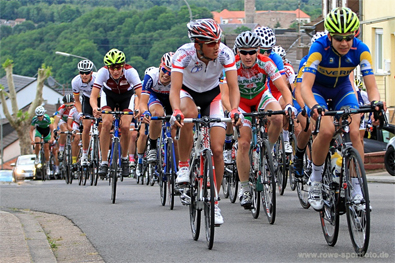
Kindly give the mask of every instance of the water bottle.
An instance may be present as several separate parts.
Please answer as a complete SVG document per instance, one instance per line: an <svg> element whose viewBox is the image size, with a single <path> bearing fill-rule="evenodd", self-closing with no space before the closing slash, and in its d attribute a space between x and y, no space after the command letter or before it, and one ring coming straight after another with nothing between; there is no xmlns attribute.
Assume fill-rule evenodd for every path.
<svg viewBox="0 0 395 263"><path fill-rule="evenodd" d="M341 172L342 157L337 150L331 157L331 169L333 178L333 182L339 183L339 176Z"/></svg>
<svg viewBox="0 0 395 263"><path fill-rule="evenodd" d="M253 162L253 166L255 171L259 170L259 160L258 151L259 150L255 149L254 148L252 156L253 160L252 158Z"/></svg>

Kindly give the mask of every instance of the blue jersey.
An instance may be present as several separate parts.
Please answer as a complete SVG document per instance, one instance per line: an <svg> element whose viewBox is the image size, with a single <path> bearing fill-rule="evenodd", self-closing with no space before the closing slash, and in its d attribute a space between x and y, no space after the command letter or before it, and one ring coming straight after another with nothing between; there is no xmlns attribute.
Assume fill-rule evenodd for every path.
<svg viewBox="0 0 395 263"><path fill-rule="evenodd" d="M349 79L349 75L359 64L361 68L361 72L363 76L374 74L372 67L372 58L368 47L361 40L354 38L352 46L349 52L345 55L341 56L334 52L329 39L328 36L323 36L313 43L310 49L305 67L304 72L312 73L316 75L315 82L327 88L335 88Z"/></svg>
<svg viewBox="0 0 395 263"><path fill-rule="evenodd" d="M307 55L303 57L300 62L298 71L296 79L296 83L298 83L302 82L303 72L307 61L308 55Z"/></svg>

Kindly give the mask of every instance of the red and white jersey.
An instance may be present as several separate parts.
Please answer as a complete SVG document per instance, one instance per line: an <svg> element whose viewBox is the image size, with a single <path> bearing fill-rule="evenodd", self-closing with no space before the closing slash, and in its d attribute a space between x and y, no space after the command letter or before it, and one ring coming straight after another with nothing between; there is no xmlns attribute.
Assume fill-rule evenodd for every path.
<svg viewBox="0 0 395 263"><path fill-rule="evenodd" d="M124 93L133 89L136 90L142 87L141 81L138 74L137 70L132 67L126 63L123 69L123 75L117 80L112 78L108 69L107 66L103 67L98 71L93 87L100 89L104 88L110 90L115 93L120 94Z"/></svg>
<svg viewBox="0 0 395 263"><path fill-rule="evenodd" d="M90 83L83 83L83 82L80 75L75 76L72 81L71 84L72 90L74 95L78 95L82 92L83 95L87 97L90 97L91 91L97 75L97 73L93 71L91 79L89 82Z"/></svg>
<svg viewBox="0 0 395 263"><path fill-rule="evenodd" d="M172 58L172 72L179 72L183 73L183 85L196 92L202 93L213 89L219 85L219 79L223 70L227 71L232 70L236 70L235 59L233 51L223 43L220 42L218 58L213 61L210 61L207 65L198 58L194 43L186 43L177 50Z"/></svg>
<svg viewBox="0 0 395 263"><path fill-rule="evenodd" d="M285 75L287 79L290 84L294 83L295 79L295 73L293 68L291 64L287 63L284 63Z"/></svg>
<svg viewBox="0 0 395 263"><path fill-rule="evenodd" d="M69 115L70 109L63 104L64 105L62 105L58 108L58 112L57 116L59 116L63 121L67 122L68 117ZM75 108L74 106L73 108Z"/></svg>
<svg viewBox="0 0 395 263"><path fill-rule="evenodd" d="M78 111L76 107L73 107L70 111L68 117L68 119L72 119L73 120L73 124L72 126L74 130L76 126L78 128L80 124L80 116Z"/></svg>

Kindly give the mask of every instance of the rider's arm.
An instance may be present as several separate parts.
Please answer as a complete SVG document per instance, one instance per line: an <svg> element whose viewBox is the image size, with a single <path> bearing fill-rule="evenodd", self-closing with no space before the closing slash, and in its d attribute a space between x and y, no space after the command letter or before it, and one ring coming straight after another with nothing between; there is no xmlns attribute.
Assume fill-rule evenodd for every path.
<svg viewBox="0 0 395 263"><path fill-rule="evenodd" d="M73 119L69 117L67 120L67 130L72 131Z"/></svg>
<svg viewBox="0 0 395 263"><path fill-rule="evenodd" d="M54 119L54 121L53 126L55 130L58 126L59 120L60 120L60 116L58 115L56 115Z"/></svg>
<svg viewBox="0 0 395 263"><path fill-rule="evenodd" d="M308 72L304 72L301 87L302 97L305 103L310 109L315 105L317 104L317 102L314 97L312 90L313 85L315 80L315 74Z"/></svg>
<svg viewBox="0 0 395 263"><path fill-rule="evenodd" d="M82 113L82 106L80 101L80 97L79 93L77 94L78 93L74 93L75 104L74 104L76 108L79 113Z"/></svg>
<svg viewBox="0 0 395 263"><path fill-rule="evenodd" d="M373 75L367 75L363 77L363 78L366 88L368 95L369 101L378 101L380 100L380 96L375 79L375 76Z"/></svg>
<svg viewBox="0 0 395 263"><path fill-rule="evenodd" d="M229 70L225 72L225 73L227 81L229 93L229 100L231 109L238 109L239 104L240 100L240 93L238 85L237 72L236 70Z"/></svg>
<svg viewBox="0 0 395 263"><path fill-rule="evenodd" d="M219 85L221 93L221 99L222 105L226 110L230 112L232 110L229 99L229 89L227 83L220 83Z"/></svg>
<svg viewBox="0 0 395 263"><path fill-rule="evenodd" d="M34 142L34 136L35 126L31 125L33 126L30 126L30 131L29 131L31 142Z"/></svg>
<svg viewBox="0 0 395 263"><path fill-rule="evenodd" d="M183 73L179 72L172 71L171 80L171 87L169 97L170 103L174 112L174 110L179 110L180 108L180 92L182 87L183 79Z"/></svg>
<svg viewBox="0 0 395 263"><path fill-rule="evenodd" d="M273 83L281 93L283 97L285 104L284 106L289 104L292 105L292 95L287 85L284 80L285 79L281 77L273 81Z"/></svg>

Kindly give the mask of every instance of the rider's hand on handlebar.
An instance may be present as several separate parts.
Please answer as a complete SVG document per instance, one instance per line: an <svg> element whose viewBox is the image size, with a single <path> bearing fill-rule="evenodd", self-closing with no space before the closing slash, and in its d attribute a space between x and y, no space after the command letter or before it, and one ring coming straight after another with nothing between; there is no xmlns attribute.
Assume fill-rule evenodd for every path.
<svg viewBox="0 0 395 263"><path fill-rule="evenodd" d="M318 116L324 116L325 108L318 104L315 104L311 109L310 113L310 117L311 117L315 120L317 120Z"/></svg>
<svg viewBox="0 0 395 263"><path fill-rule="evenodd" d="M93 108L93 113L94 117L99 118L101 115L101 108Z"/></svg>
<svg viewBox="0 0 395 263"><path fill-rule="evenodd" d="M173 112L172 117L171 115L170 123L172 126L175 125L179 127L182 127L183 123L184 116L182 112L180 111L182 110L176 109Z"/></svg>
<svg viewBox="0 0 395 263"><path fill-rule="evenodd" d="M233 125L237 126L241 126L242 125L244 121L244 117L242 113L236 108L234 109L232 109L230 113L230 117L232 120Z"/></svg>
<svg viewBox="0 0 395 263"><path fill-rule="evenodd" d="M145 123L149 124L150 123L151 113L147 110L145 111L144 112L142 118L142 122Z"/></svg>

